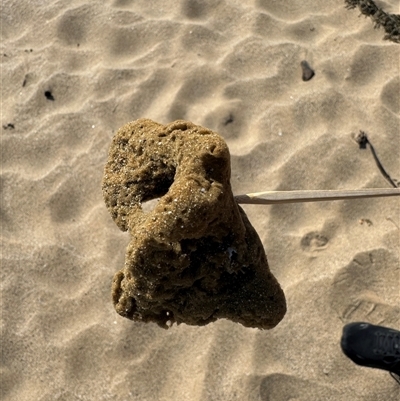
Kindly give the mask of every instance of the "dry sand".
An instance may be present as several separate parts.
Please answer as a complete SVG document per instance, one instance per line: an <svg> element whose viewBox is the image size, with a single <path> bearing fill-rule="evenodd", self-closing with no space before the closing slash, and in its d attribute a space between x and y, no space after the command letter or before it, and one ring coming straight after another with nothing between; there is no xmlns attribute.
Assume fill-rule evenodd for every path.
<svg viewBox="0 0 400 401"><path fill-rule="evenodd" d="M235 194L268 190L388 188L368 149L360 150L352 135L365 129L390 175L400 180L400 110L399 45L382 39L385 34L355 10L346 10L343 1L309 0L192 0L170 1L128 0L87 1L2 0L1 4L2 32L2 161L1 182L2 266L1 392L3 401L141 400L382 401L398 400L400 387L386 372L356 366L342 354L339 344L343 324L361 320L400 329L399 199L394 198L307 204L244 207L266 247L270 268L286 292L289 313L274 330L260 331L222 320L201 328L180 325L166 331L153 324L134 323L117 315L111 303L110 289L113 274L123 266L128 234L120 232L106 211L101 192L101 179L111 137L121 125L143 116L165 124L181 117L220 132L226 140L232 153L232 183ZM302 82L300 61L307 60L316 73L310 81ZM388 12L400 13L398 0L378 1Z"/></svg>

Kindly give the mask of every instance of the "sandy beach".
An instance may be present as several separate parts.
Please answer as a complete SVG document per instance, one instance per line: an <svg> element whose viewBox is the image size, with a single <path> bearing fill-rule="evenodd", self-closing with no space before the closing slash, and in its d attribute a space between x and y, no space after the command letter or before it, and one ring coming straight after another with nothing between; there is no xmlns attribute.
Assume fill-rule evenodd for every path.
<svg viewBox="0 0 400 401"><path fill-rule="evenodd" d="M252 329L223 319L200 328L183 324L165 330L152 323L133 322L116 314L111 299L111 284L115 273L123 267L130 234L119 230L106 209L100 185L112 137L123 124L144 117L165 124L181 118L218 132L230 147L232 170L231 182L234 194L275 190L391 188L377 167L369 148L361 149L355 139L360 130L366 132L386 170L396 182L400 182L400 44L382 38L386 35L357 9L347 10L344 1L306 0L182 0L32 1L2 0L0 12L2 24L1 79L2 166L1 171L1 398L5 401L168 401L172 400L193 401L399 401L400 387L385 371L357 366L340 351L340 340L344 324L359 321L400 329L400 197L267 206L243 205L244 210L263 242L270 269L285 291L288 313L273 330ZM376 1L387 13L400 14L399 0ZM302 80L302 60L316 73L310 80Z"/></svg>

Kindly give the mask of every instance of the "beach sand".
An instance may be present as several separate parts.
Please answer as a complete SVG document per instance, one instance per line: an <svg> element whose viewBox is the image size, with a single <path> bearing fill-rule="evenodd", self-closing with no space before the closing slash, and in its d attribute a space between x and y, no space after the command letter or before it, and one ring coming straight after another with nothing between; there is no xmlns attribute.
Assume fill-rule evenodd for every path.
<svg viewBox="0 0 400 401"><path fill-rule="evenodd" d="M398 401L400 388L387 372L356 366L339 349L343 325L358 320L400 329L400 201L390 198L269 206L243 206L265 246L271 272L277 277L287 297L288 312L276 329L261 331L223 320L201 327L182 325L163 330L154 324L141 324L122 318L115 311L110 297L113 274L123 266L129 234L119 231L106 210L101 191L102 174L112 136L122 124L144 116L164 124L182 118L217 131L225 138L232 156L232 186L235 194L272 190L390 188L379 171L369 149L360 149L353 137L361 130L365 131L389 174L400 181L400 45L383 39L384 32L356 10L347 10L343 1L208 0L154 1L142 0L1 1L2 34L2 141L1 200L2 252L1 391L3 401L137 400L144 401L184 400L339 401ZM400 13L398 0L378 1L387 12ZM301 61L306 60L316 75L303 82Z"/></svg>

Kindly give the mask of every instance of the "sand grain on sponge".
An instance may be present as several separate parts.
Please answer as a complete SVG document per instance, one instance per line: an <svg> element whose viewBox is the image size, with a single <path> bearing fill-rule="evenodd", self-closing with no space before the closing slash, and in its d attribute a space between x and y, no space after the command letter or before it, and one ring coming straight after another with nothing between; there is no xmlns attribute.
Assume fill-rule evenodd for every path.
<svg viewBox="0 0 400 401"><path fill-rule="evenodd" d="M144 324L123 319L115 312L109 295L114 273L123 267L130 234L118 230L105 207L100 185L111 139L122 125L144 117L164 124L183 119L221 134L231 153L231 183L234 194L273 190L388 188L368 149L360 149L353 137L361 130L366 132L385 168L393 179L400 180L399 44L383 39L385 32L357 9L347 10L344 1L195 1L158 2L121 0L52 2L5 0L1 1L2 36L2 115L1 223L2 253L2 331L1 390L4 401L105 400L165 401L174 400L330 400L397 401L399 387L387 373L356 366L340 352L342 325L357 320L398 328L400 204L396 198L304 204L243 207L266 252L270 270L285 290L288 313L273 330L261 331L222 319L199 328L181 324L162 331L155 323ZM398 0L379 2L387 13L400 14ZM315 73L311 80L303 81L301 62L305 60Z"/></svg>

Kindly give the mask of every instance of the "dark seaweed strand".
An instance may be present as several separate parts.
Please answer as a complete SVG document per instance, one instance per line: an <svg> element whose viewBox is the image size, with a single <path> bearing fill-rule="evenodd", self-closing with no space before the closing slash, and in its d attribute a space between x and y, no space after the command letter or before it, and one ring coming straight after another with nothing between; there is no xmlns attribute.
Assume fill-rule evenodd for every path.
<svg viewBox="0 0 400 401"><path fill-rule="evenodd" d="M353 9L358 6L362 14L371 18L375 24L375 28L383 27L386 33L384 37L385 40L390 40L397 43L400 43L400 15L396 14L388 14L382 9L376 6L375 2L372 0L345 0L347 10L348 9Z"/></svg>
<svg viewBox="0 0 400 401"><path fill-rule="evenodd" d="M381 163L373 146L368 138L366 133L362 131L361 130L359 134L356 139L356 140L360 146L360 148L366 148L366 145L369 144L371 151L377 166L379 170L384 177L394 188L398 188L397 184L395 182L386 171Z"/></svg>

